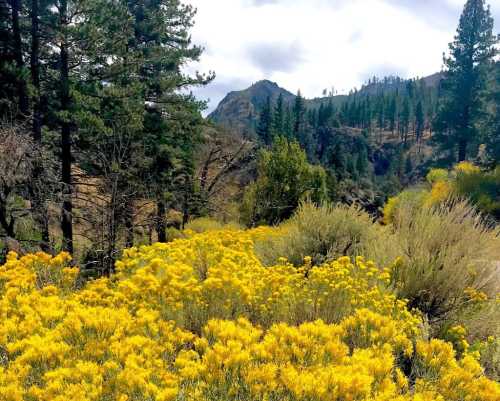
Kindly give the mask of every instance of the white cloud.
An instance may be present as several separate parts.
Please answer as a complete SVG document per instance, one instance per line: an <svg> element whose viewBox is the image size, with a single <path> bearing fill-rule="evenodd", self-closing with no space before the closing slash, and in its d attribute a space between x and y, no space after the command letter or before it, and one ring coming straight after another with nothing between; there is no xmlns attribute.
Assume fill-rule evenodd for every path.
<svg viewBox="0 0 500 401"><path fill-rule="evenodd" d="M239 90L261 79L271 79L292 92L300 89L306 97L320 96L323 88L334 86L340 92L359 86L372 74L397 73L405 77L424 76L440 70L442 62L442 54L453 37L465 0L186 0L197 8L196 24L193 30L193 41L204 46L206 50L200 62L190 68L202 71L215 70L217 79L207 87L194 92L201 98L210 100L210 110L214 108L229 88ZM500 13L500 0L489 0L494 15Z"/></svg>

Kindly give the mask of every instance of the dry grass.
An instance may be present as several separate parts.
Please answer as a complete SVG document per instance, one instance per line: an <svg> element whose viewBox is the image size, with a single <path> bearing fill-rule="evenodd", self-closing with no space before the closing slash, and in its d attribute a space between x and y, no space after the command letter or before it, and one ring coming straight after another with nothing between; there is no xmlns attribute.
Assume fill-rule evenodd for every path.
<svg viewBox="0 0 500 401"><path fill-rule="evenodd" d="M397 292L400 297L409 299L411 306L416 307L428 315L431 320L440 320L456 313L471 301L471 293L484 294L490 298L494 297L499 289L499 271L497 262L500 258L500 250L499 229L488 226L481 215L472 207L464 201L450 201L436 208L424 208L416 209L409 205L401 204L394 217L393 234L390 245L402 258L402 262L396 270L394 276Z"/></svg>

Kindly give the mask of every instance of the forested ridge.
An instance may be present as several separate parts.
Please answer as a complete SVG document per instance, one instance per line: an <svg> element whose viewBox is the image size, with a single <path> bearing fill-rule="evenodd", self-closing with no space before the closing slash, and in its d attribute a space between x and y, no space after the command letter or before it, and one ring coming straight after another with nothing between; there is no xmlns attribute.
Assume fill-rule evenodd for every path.
<svg viewBox="0 0 500 401"><path fill-rule="evenodd" d="M446 100L446 74L442 72L424 78L406 79L393 76L382 78L373 77L358 90L353 90L347 95L338 95L333 92L324 97L306 100L299 92L295 96L270 81L257 82L246 90L230 93L209 117L212 121L255 141L265 147L271 146L275 137L281 135L289 139L298 141L305 151L310 162L324 167L331 183L336 188L332 192L334 200L361 203L375 215L388 197L409 186L417 184L432 166L448 167L459 160L458 150L452 142L446 142L446 133L439 127L443 105ZM496 117L483 115L477 123L480 129L471 141L467 159L491 168L495 166L497 158L494 142L497 134L485 127ZM492 64L484 78L492 86L498 74L498 64ZM495 101L484 96L482 101L486 103L486 108L494 107Z"/></svg>

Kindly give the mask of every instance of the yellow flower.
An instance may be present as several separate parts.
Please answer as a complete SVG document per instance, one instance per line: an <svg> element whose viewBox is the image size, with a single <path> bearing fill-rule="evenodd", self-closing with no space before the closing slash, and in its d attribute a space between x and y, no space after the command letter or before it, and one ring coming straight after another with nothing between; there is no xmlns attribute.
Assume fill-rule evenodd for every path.
<svg viewBox="0 0 500 401"><path fill-rule="evenodd" d="M79 269L69 267L70 257L64 253L54 257L41 253L20 257L11 253L0 271L0 399L8 401L41 400L68 401L134 400L171 401L175 400L204 401L217 399L339 401L344 400L400 401L463 400L494 401L500 399L500 386L483 375L478 356L467 348L465 329L460 326L450 327L447 340L423 340L422 320L418 313L409 310L407 301L397 299L388 286L392 272L402 266L380 269L371 261L358 256L354 261L346 257L313 268L311 258L305 258L303 266L296 268L283 259L275 266L263 266L253 251L255 239L280 238L283 228L261 227L250 231L221 230L198 234L192 232L171 243L137 247L125 250L114 277L89 281L81 287L74 286ZM412 385L401 367L413 358ZM466 294L471 301L482 300L482 293L469 288Z"/></svg>

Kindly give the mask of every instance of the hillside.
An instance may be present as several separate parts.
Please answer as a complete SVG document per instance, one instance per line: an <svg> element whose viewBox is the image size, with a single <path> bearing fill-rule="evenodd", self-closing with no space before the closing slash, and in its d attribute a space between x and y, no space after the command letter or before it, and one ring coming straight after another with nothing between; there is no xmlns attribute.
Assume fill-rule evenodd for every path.
<svg viewBox="0 0 500 401"><path fill-rule="evenodd" d="M258 121L260 111L269 97L273 103L282 94L285 103L291 104L297 96L281 87L277 83L267 80L262 80L245 89L228 93L225 97L208 117L212 121L226 128L231 129L243 134L253 133ZM355 98L371 96L383 95L397 91L404 91L409 81L418 82L429 88L436 88L442 77L442 73L436 73L426 77L407 80L396 77L388 77L381 79L374 78L357 90L352 91L347 95L339 95L306 99L305 104L307 109L314 109L319 108L321 104L326 104L330 102L337 108Z"/></svg>

